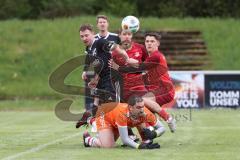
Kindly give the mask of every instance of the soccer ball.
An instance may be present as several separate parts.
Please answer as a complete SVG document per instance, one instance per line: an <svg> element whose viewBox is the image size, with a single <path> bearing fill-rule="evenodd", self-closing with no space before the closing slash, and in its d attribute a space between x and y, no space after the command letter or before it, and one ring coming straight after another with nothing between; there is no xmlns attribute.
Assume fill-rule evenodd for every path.
<svg viewBox="0 0 240 160"><path fill-rule="evenodd" d="M132 31L130 32L135 33L139 30L140 24L139 19L134 16L125 16L127 17L123 18L121 25L122 26L122 30L125 31Z"/></svg>

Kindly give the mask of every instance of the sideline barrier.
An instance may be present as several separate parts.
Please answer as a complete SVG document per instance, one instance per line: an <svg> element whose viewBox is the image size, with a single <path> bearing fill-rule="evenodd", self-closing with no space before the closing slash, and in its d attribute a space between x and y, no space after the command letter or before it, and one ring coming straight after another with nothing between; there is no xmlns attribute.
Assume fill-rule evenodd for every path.
<svg viewBox="0 0 240 160"><path fill-rule="evenodd" d="M170 71L170 76L174 83L176 92L175 96L175 100L163 107L172 108L192 108L215 107L224 107L235 108L240 107L240 71Z"/></svg>

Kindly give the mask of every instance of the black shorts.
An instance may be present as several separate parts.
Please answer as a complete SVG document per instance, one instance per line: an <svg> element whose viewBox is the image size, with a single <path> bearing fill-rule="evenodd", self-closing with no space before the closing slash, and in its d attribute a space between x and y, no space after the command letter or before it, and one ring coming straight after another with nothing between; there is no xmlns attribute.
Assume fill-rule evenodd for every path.
<svg viewBox="0 0 240 160"><path fill-rule="evenodd" d="M112 102L116 100L116 94L115 90L113 86L113 83L110 77L111 76L107 76L105 77L101 77L96 88L97 88L95 96L99 97L101 103L103 103Z"/></svg>

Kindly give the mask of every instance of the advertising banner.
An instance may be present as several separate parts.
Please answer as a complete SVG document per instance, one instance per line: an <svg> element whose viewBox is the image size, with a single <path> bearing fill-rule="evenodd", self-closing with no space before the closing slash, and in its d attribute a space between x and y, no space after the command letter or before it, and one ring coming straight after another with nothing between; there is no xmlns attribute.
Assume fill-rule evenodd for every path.
<svg viewBox="0 0 240 160"><path fill-rule="evenodd" d="M235 108L240 107L240 71L170 71L169 74L174 84L175 90L175 96L173 101L169 103L162 106L162 107L167 108L193 108L216 107L226 107Z"/></svg>
<svg viewBox="0 0 240 160"><path fill-rule="evenodd" d="M240 106L240 74L205 74L205 106L212 107L229 107L234 108Z"/></svg>
<svg viewBox="0 0 240 160"><path fill-rule="evenodd" d="M228 107L233 108L240 107L240 71L171 71L170 76L175 86L175 97L174 101L163 106L169 108L192 108L213 107Z"/></svg>
<svg viewBox="0 0 240 160"><path fill-rule="evenodd" d="M200 72L170 72L170 77L171 77L175 87L175 101L169 106L167 107L180 108L198 108L203 106L204 100L204 74Z"/></svg>

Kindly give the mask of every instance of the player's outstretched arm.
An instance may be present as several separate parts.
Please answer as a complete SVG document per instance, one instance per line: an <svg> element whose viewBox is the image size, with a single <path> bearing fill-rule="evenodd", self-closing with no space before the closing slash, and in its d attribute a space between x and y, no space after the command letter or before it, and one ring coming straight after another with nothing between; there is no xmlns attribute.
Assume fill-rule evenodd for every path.
<svg viewBox="0 0 240 160"><path fill-rule="evenodd" d="M153 139L162 135L163 133L164 135L165 129L165 128L163 124L158 120L157 120L156 124L152 127L154 127L154 130L152 130L145 128L143 130L144 137L147 139Z"/></svg>
<svg viewBox="0 0 240 160"><path fill-rule="evenodd" d="M127 126L118 126L118 130L119 132L120 138L122 141L122 143L127 145L133 148L136 148L136 150L139 146L139 144L135 142L131 139L130 139L128 135L128 131Z"/></svg>
<svg viewBox="0 0 240 160"><path fill-rule="evenodd" d="M160 145L157 143L143 143L139 144L135 142L131 139L129 138L128 133L127 126L119 126L118 128L120 137L123 143L133 148L140 149L155 149L160 148Z"/></svg>
<svg viewBox="0 0 240 160"><path fill-rule="evenodd" d="M132 66L120 66L111 59L110 61L109 59L108 65L109 63L109 67L120 72L125 73L132 73L144 71L145 70L138 67L139 66L138 61L135 60L131 58L128 60L133 61L134 61L137 63L132 63Z"/></svg>

